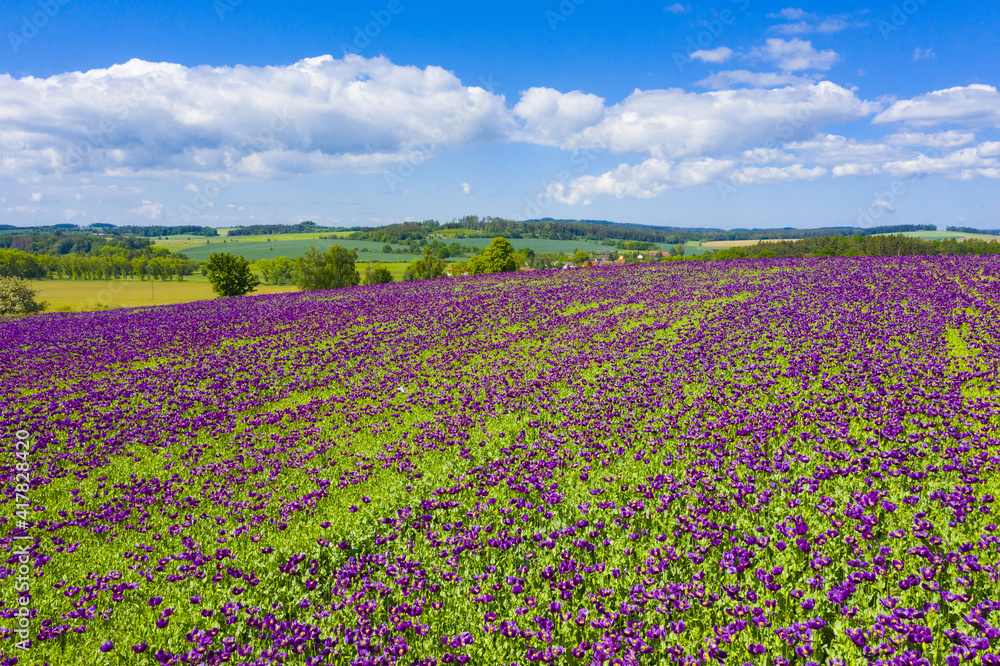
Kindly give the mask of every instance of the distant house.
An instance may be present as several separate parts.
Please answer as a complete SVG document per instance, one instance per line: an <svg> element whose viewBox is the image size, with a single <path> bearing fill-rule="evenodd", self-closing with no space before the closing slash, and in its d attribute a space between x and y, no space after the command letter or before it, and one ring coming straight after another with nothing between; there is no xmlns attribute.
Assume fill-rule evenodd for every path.
<svg viewBox="0 0 1000 666"><path fill-rule="evenodd" d="M626 263L626 259L622 256L617 259L614 263L616 265L623 265Z"/></svg>
<svg viewBox="0 0 1000 666"><path fill-rule="evenodd" d="M616 265L616 262L612 261L608 259L602 259L597 265L601 267L612 267Z"/></svg>

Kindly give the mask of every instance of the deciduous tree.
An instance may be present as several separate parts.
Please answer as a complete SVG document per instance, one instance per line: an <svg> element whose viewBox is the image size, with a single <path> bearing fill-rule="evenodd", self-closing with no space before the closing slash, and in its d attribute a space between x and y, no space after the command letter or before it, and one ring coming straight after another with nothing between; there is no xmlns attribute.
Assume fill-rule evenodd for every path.
<svg viewBox="0 0 1000 666"><path fill-rule="evenodd" d="M259 284L259 280L251 271L249 262L243 257L227 253L212 253L209 258L206 268L209 280L215 293L221 297L240 296L253 292ZM158 268L150 261L151 273L155 275Z"/></svg>

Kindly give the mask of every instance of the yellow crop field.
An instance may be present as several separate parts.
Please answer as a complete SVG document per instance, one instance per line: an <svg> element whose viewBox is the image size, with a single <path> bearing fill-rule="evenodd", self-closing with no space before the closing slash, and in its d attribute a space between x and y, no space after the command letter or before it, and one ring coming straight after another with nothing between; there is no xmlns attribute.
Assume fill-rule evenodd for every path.
<svg viewBox="0 0 1000 666"><path fill-rule="evenodd" d="M113 280L108 281L54 280L30 280L31 286L37 290L37 298L48 303L47 311L83 311L184 303L216 298L209 283L202 281L189 281L177 282ZM265 294L298 291L294 286L270 286L260 285L254 293Z"/></svg>

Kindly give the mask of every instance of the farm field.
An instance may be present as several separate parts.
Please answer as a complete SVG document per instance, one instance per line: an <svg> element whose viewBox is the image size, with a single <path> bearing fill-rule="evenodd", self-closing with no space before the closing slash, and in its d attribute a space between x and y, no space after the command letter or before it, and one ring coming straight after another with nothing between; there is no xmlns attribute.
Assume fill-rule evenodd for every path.
<svg viewBox="0 0 1000 666"><path fill-rule="evenodd" d="M358 262L366 262L370 259L377 262L390 262L411 261L420 257L416 255L402 255L381 253L384 243L343 239L319 239L306 234L297 234L306 238L292 239L285 236L272 236L269 242L266 237L238 237L224 242L220 239L212 239L207 245L204 238L196 240L161 240L156 243L181 252L193 260L206 261L212 252L225 252L239 255L251 261L285 256L291 258L307 251L313 246L322 251L335 243L345 247L359 250ZM540 239L509 239L515 249L531 248L537 252L563 252L570 256L578 249L589 252L598 251L609 251L615 249L608 246L586 241L567 241ZM471 247L486 248L493 238L460 238L453 241ZM393 249L403 249L403 245L393 244ZM670 245L663 245L664 249L669 249ZM369 251L360 252L361 248Z"/></svg>
<svg viewBox="0 0 1000 666"><path fill-rule="evenodd" d="M928 240L936 240L949 239L968 240L973 239L990 241L998 239L998 236L986 234L974 234L962 232L938 231L916 231L914 232L903 232L901 235ZM892 235L890 234L878 234L881 235Z"/></svg>
<svg viewBox="0 0 1000 666"><path fill-rule="evenodd" d="M49 312L65 309L69 311L87 311L111 308L130 308L147 306L176 304L217 298L205 277L198 275L187 278L183 281L154 281L122 280L96 281L74 280L33 280L29 282L36 291L38 299L47 302ZM255 293L262 294L281 293L298 290L293 286L277 287L261 284Z"/></svg>
<svg viewBox="0 0 1000 666"><path fill-rule="evenodd" d="M795 241L800 239L781 239L779 240L766 239L762 240L744 240L722 241L710 241L700 243L701 247L712 249L727 249L731 247L746 247L755 246L764 243L781 242L782 240Z"/></svg>
<svg viewBox="0 0 1000 666"><path fill-rule="evenodd" d="M572 255L577 250L581 250L589 253L597 251L609 252L616 248L588 241L578 240L521 239L510 237L509 241L516 250L530 248L537 253L557 253L562 252L568 256ZM492 242L492 238L465 238L456 240L459 244L471 247L485 248Z"/></svg>
<svg viewBox="0 0 1000 666"><path fill-rule="evenodd" d="M166 248L175 252L184 252L189 249L224 242L267 242L317 240L325 236L336 236L341 237L351 232L324 232L243 236L236 236L229 238L230 229L219 229L219 237L208 237L188 234L167 236L162 238L153 238L154 245ZM384 244L379 244L380 249Z"/></svg>
<svg viewBox="0 0 1000 666"><path fill-rule="evenodd" d="M309 251L310 247L316 247L320 252L335 244L355 250L367 249L367 252L359 252L359 261L371 260L376 261L397 262L403 259L410 261L416 259L418 255L404 255L381 253L384 243L338 239L321 240L317 238L292 240L287 240L275 235L269 243L266 239L260 240L234 239L224 243L220 240L198 246L193 246L183 250L184 254L193 260L206 261L212 253L223 252L239 255L250 261L280 257L292 258ZM398 249L404 246L393 245L393 249Z"/></svg>
<svg viewBox="0 0 1000 666"><path fill-rule="evenodd" d="M996 516L1000 454L1000 259L993 257L865 258L697 262L499 275L216 300L159 308L45 315L0 322L0 409L6 428L0 482L3 492L4 585L14 585L15 548L27 548L34 643L24 662L58 664L569 664L996 664L1000 569Z"/></svg>

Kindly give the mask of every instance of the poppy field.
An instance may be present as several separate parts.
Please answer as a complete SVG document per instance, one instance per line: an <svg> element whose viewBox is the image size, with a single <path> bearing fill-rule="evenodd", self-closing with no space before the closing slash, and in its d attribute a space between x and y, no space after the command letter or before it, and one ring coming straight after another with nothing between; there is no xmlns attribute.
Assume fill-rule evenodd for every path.
<svg viewBox="0 0 1000 666"><path fill-rule="evenodd" d="M1000 538L992 511L1000 494L1000 258L964 256L717 261L498 275L215 300L167 307L39 316L0 322L0 402L3 444L0 462L0 664L208 664L399 665L658 664L1000 664Z"/></svg>

